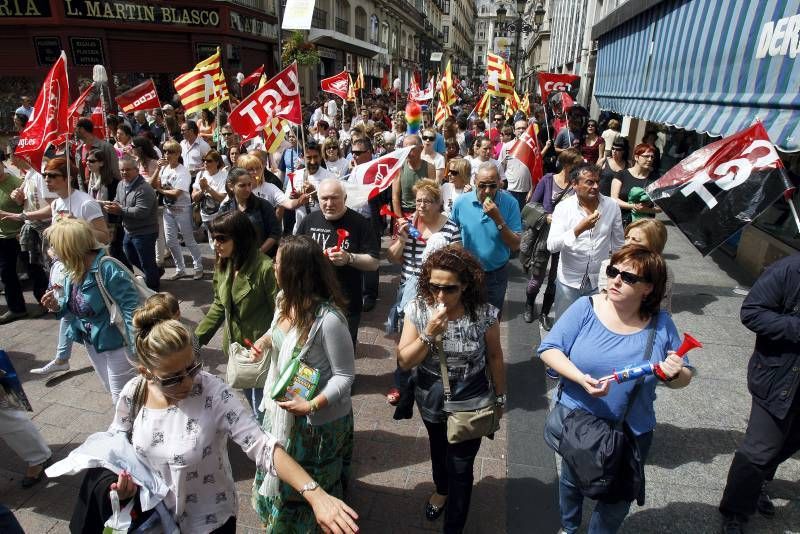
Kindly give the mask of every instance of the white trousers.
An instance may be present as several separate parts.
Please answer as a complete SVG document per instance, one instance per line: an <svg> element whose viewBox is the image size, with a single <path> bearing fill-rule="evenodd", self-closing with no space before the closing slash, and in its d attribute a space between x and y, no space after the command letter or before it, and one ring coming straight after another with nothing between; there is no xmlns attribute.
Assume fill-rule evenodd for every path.
<svg viewBox="0 0 800 534"><path fill-rule="evenodd" d="M39 431L30 419L27 412L16 409L0 409L0 435L9 447L30 466L38 465L50 458L52 454L50 449Z"/></svg>
<svg viewBox="0 0 800 534"><path fill-rule="evenodd" d="M125 347L101 352L97 352L95 348L89 343L84 343L85 347L92 365L97 373L106 390L111 393L113 406L116 406L119 395L121 391L127 382L137 374L129 358L128 352Z"/></svg>
<svg viewBox="0 0 800 534"><path fill-rule="evenodd" d="M156 263L160 266L162 266L166 256L167 252L165 237L165 232L163 215L165 211L164 206L158 206L158 210L159 216L158 215L159 232L155 251Z"/></svg>
<svg viewBox="0 0 800 534"><path fill-rule="evenodd" d="M179 232L183 237L184 243L189 250L193 260L194 268L197 271L202 270L202 254L194 236L193 229L191 206L187 206L180 208L166 208L163 215L164 233L167 246L171 253L177 270L185 270L185 264L180 244Z"/></svg>

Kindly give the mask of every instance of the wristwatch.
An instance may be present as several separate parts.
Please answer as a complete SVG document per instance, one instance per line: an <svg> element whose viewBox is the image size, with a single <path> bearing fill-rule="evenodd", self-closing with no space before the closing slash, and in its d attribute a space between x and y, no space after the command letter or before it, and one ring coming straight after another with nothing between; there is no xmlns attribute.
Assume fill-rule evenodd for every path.
<svg viewBox="0 0 800 534"><path fill-rule="evenodd" d="M496 225L498 231L502 231L505 226L506 226L505 223L501 223Z"/></svg>
<svg viewBox="0 0 800 534"><path fill-rule="evenodd" d="M496 404L501 405L499 406L504 407L506 403L506 394L501 394L503 395L497 395L496 398Z"/></svg>
<svg viewBox="0 0 800 534"><path fill-rule="evenodd" d="M299 493L302 497L306 491L313 491L319 487L319 485L316 481L312 480L311 481L307 483L303 486L300 488Z"/></svg>

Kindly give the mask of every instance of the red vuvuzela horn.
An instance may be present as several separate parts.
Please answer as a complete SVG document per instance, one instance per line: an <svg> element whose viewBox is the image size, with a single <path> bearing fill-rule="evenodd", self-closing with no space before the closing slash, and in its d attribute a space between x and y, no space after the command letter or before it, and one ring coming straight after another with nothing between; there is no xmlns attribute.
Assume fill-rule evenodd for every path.
<svg viewBox="0 0 800 534"><path fill-rule="evenodd" d="M702 348L703 344L687 333L684 333L684 338L680 346L676 351L677 355L682 357L689 351L696 348Z"/></svg>
<svg viewBox="0 0 800 534"><path fill-rule="evenodd" d="M384 204L381 208L380 211L380 215L383 216L387 216L387 215L397 219L401 219L402 217L401 216L394 213L391 209L388 204Z"/></svg>
<svg viewBox="0 0 800 534"><path fill-rule="evenodd" d="M341 228L336 230L338 238L337 241L337 249L341 249L341 247L346 238L350 236L350 234L348 230Z"/></svg>

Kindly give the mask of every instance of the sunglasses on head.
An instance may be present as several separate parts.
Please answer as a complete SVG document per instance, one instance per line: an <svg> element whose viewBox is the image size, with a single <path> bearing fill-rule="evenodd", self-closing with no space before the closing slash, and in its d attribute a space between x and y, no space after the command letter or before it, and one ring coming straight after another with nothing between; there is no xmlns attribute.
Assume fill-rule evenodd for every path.
<svg viewBox="0 0 800 534"><path fill-rule="evenodd" d="M459 285L444 285L429 283L430 288L432 293L435 294L441 292L448 294L452 294L457 292L461 289Z"/></svg>
<svg viewBox="0 0 800 534"><path fill-rule="evenodd" d="M606 269L606 274L610 279L614 279L618 276L620 276L623 282L627 284L632 286L636 284L637 282L641 282L645 280L644 278L640 276L626 271L622 271L612 265L608 265Z"/></svg>
<svg viewBox="0 0 800 534"><path fill-rule="evenodd" d="M216 235L212 235L212 240L219 243L224 243L230 240L230 237L226 235L222 234L214 234Z"/></svg>
<svg viewBox="0 0 800 534"><path fill-rule="evenodd" d="M178 386L187 378L194 378L202 368L202 361L196 361L186 368L184 372L177 375L166 378L160 378L151 373L152 377L151 380L157 384L161 388L170 388Z"/></svg>

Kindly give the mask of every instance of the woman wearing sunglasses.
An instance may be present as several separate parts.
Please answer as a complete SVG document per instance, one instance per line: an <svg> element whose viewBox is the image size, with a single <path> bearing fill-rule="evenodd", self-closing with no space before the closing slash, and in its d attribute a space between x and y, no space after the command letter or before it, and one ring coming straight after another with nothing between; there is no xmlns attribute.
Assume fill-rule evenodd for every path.
<svg viewBox="0 0 800 534"><path fill-rule="evenodd" d="M213 277L214 299L206 315L197 326L195 333L201 346L208 344L219 328L223 327L222 349L225 355L229 356L229 345L234 342L245 345L245 339L256 340L262 336L272 320L274 310L275 282L272 259L259 252L257 235L249 217L238 209L220 215L208 223L216 258L216 263ZM242 391L251 404L253 412L257 417L264 387L255 386ZM247 172L239 170L245 178L249 179Z"/></svg>
<svg viewBox="0 0 800 534"><path fill-rule="evenodd" d="M103 150L93 149L88 154L85 161L88 171L89 181L87 191L97 202L111 202L115 200L117 188L121 180L105 160L106 155ZM124 232L121 226L121 216L105 212L106 221L110 237L109 250L110 255L122 261L131 270L133 268L124 252L123 245Z"/></svg>
<svg viewBox="0 0 800 534"><path fill-rule="evenodd" d="M471 166L470 162L463 158L455 158L448 161L446 179L441 188L442 204L445 215L449 216L456 201L462 194L471 191L472 187L469 183L471 172Z"/></svg>
<svg viewBox="0 0 800 534"><path fill-rule="evenodd" d="M253 417L220 379L202 370L202 363L193 347L191 334L179 320L164 318L146 306L135 313L137 368L140 375L126 384L109 431L129 434L139 460L156 472L169 488L164 504L183 533L235 533L238 507L235 483L230 470L227 449L228 439L234 440L259 468L276 476L298 491L302 500L308 502L319 525L331 532L355 532L357 514L340 500L327 494L304 469L297 464L272 435L261 430ZM134 497L138 489L129 475L123 471L109 487L117 491L121 501Z"/></svg>
<svg viewBox="0 0 800 534"><path fill-rule="evenodd" d="M660 255L639 245L626 245L613 254L606 270L607 294L580 298L567 309L538 348L539 357L562 377L556 401L568 410L581 409L605 420L626 423L635 438L644 465L653 439L653 431L656 424L654 406L657 378L652 375L646 377L634 394L635 380L618 384L608 380L597 380L623 369L642 365L650 344L652 348L649 362L660 364L666 378L665 385L673 389L685 387L691 381L692 373L688 363L674 353L680 342L678 332L669 314L659 307L665 290L666 268ZM576 481L577 476L563 460L559 482L559 498L562 530L568 533L577 532L581 524L583 496ZM630 502L623 500L615 503L597 502L588 527L588 533L613 533L619 529L630 507Z"/></svg>
<svg viewBox="0 0 800 534"><path fill-rule="evenodd" d="M327 137L324 141L323 146L325 165L328 170L335 174L337 178L341 178L349 172L349 164L347 160L342 157L341 150L339 147L339 141L333 137Z"/></svg>
<svg viewBox="0 0 800 534"><path fill-rule="evenodd" d="M463 531L468 516L473 480L473 464L481 444L481 438L450 444L447 439L447 415L443 410L443 390L440 357L435 347L440 344L444 351L453 400L462 401L495 393L498 404L505 404L505 370L501 345L497 309L486 301L483 270L475 257L458 245L450 245L432 253L423 264L419 278L417 298L406 307L403 330L398 347L398 365L405 370L416 368L415 399L429 437L435 491L424 505L426 519L433 521L445 512L443 533L459 533Z"/></svg>
<svg viewBox="0 0 800 534"><path fill-rule="evenodd" d="M445 172L445 161L444 156L435 150L436 136L437 138L436 130L432 128L427 128L422 130L421 135L423 149L421 155L422 159L434 166L435 172L435 176L437 183L443 183Z"/></svg>

